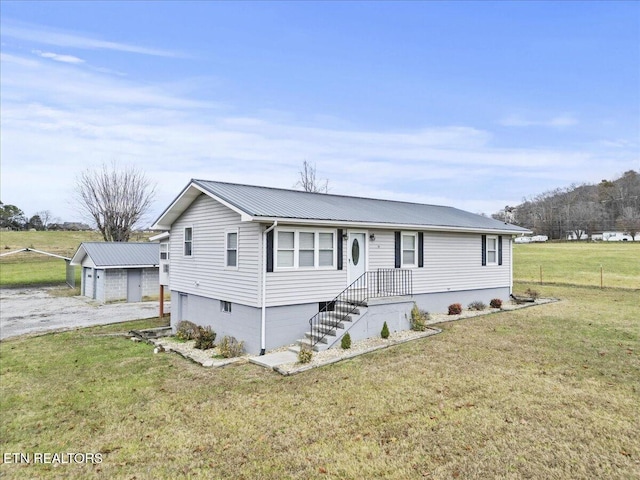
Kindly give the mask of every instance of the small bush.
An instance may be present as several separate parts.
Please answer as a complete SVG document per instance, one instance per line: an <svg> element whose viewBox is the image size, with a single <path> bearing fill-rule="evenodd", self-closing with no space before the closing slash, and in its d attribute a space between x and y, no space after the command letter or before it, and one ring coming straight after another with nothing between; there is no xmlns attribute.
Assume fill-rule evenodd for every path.
<svg viewBox="0 0 640 480"><path fill-rule="evenodd" d="M387 323L385 321L382 328L381 333L381 338L386 339L388 338L390 334Z"/></svg>
<svg viewBox="0 0 640 480"><path fill-rule="evenodd" d="M460 303L455 303L448 306L448 315L457 315L461 314L462 310L462 307Z"/></svg>
<svg viewBox="0 0 640 480"><path fill-rule="evenodd" d="M187 320L183 320L178 323L176 332L175 337L180 340L192 340L196 338L199 334L199 327L194 323Z"/></svg>
<svg viewBox="0 0 640 480"><path fill-rule="evenodd" d="M349 332L345 333L341 340L341 348L346 350L351 348L351 338Z"/></svg>
<svg viewBox="0 0 640 480"><path fill-rule="evenodd" d="M423 310L419 309L415 302L411 312L411 329L415 331L425 331L427 327L426 328L426 323L429 319L429 313Z"/></svg>
<svg viewBox="0 0 640 480"><path fill-rule="evenodd" d="M502 306L502 300L498 298L495 298L490 301L490 307L500 309Z"/></svg>
<svg viewBox="0 0 640 480"><path fill-rule="evenodd" d="M199 327L198 337L196 337L195 348L205 350L213 348L216 334L211 328L212 327L206 326L208 327Z"/></svg>
<svg viewBox="0 0 640 480"><path fill-rule="evenodd" d="M313 352L311 348L307 346L301 346L300 350L298 353L298 362L304 364L308 363L312 360L313 354Z"/></svg>
<svg viewBox="0 0 640 480"><path fill-rule="evenodd" d="M471 302L468 306L469 310L483 311L487 308L485 304L481 301L473 301L475 302Z"/></svg>
<svg viewBox="0 0 640 480"><path fill-rule="evenodd" d="M238 340L234 337L226 336L223 337L218 346L218 350L221 355L226 358L231 358L241 356L244 350L244 342Z"/></svg>

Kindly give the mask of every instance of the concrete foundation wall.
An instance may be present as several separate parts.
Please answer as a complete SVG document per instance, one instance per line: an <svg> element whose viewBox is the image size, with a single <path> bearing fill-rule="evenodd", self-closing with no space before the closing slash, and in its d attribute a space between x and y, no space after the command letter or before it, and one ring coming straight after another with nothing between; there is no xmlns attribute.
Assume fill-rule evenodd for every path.
<svg viewBox="0 0 640 480"><path fill-rule="evenodd" d="M446 313L448 310L448 306L454 303L460 303L465 310L471 302L477 301L481 301L488 306L492 299L498 298L505 302L509 300L510 291L509 287L501 287L497 288L493 288L434 293L414 295L413 299L420 309L424 310L431 313Z"/></svg>

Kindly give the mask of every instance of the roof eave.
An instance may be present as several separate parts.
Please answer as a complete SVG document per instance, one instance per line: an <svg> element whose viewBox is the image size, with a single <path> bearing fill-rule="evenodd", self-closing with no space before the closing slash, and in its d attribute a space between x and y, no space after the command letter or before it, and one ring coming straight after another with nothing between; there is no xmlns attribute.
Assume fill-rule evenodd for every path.
<svg viewBox="0 0 640 480"><path fill-rule="evenodd" d="M531 231L525 229L519 230L495 228L477 227L465 227L441 225L430 225L412 224L350 221L336 220L310 219L305 219L281 217L256 217L250 217L249 221L265 223L272 223L275 221L286 224L326 226L344 226L360 228L397 229L405 230L442 231L452 231L466 233L486 233L490 234L494 233L510 235L518 235L532 233Z"/></svg>

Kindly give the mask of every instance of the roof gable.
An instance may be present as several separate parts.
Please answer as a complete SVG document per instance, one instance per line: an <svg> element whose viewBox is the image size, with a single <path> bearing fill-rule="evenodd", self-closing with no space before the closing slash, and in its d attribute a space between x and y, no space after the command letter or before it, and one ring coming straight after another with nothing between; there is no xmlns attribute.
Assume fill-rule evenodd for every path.
<svg viewBox="0 0 640 480"><path fill-rule="evenodd" d="M398 226L445 230L491 231L520 234L529 230L451 207L397 201L309 192L202 180L192 180L190 184L156 222L153 228L167 229L195 198L193 194L194 189L210 196L242 215L244 221L270 221L279 220L303 223L326 223L398 227ZM190 190L192 198L185 198Z"/></svg>

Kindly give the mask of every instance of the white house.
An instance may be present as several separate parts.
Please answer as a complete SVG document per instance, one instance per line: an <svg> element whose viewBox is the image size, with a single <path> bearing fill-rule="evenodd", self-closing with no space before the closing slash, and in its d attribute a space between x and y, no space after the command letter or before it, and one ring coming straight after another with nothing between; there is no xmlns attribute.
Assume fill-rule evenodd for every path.
<svg viewBox="0 0 640 480"><path fill-rule="evenodd" d="M82 266L81 281L81 295L89 297L102 302L116 301L139 302L146 296L154 296L158 294L159 276L158 268L159 248L158 243L106 242L84 242L79 247L71 260L70 265Z"/></svg>
<svg viewBox="0 0 640 480"><path fill-rule="evenodd" d="M354 340L378 334L385 320L392 331L409 328L409 313L414 302L421 308L431 312L445 311L450 303L488 302L494 298L508 299L512 286L512 241L515 236L530 232L526 229L450 207L288 190L193 179L158 218L152 228L170 232L169 259L169 280L173 326L183 319L210 326L221 336L231 335L244 342L247 352L255 353L289 344L303 338L316 349L330 347L348 330Z"/></svg>

